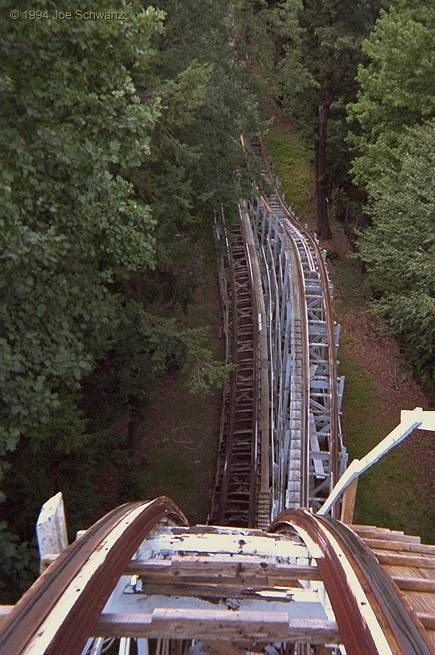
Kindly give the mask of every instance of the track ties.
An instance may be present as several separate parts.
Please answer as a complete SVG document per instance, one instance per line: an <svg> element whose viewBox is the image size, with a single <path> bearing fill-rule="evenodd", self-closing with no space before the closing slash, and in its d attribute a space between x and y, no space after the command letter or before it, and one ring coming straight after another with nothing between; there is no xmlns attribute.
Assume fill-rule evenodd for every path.
<svg viewBox="0 0 435 655"><path fill-rule="evenodd" d="M257 379L257 351L256 314L249 259L241 226L238 222L228 230L228 240L229 248L226 274L230 299L229 308L229 333L231 344L231 361L237 366L232 375L225 403L225 416L220 447L218 470L211 521L221 525L254 526L256 511L256 481L252 489L252 469L257 467L255 446L258 406Z"/></svg>

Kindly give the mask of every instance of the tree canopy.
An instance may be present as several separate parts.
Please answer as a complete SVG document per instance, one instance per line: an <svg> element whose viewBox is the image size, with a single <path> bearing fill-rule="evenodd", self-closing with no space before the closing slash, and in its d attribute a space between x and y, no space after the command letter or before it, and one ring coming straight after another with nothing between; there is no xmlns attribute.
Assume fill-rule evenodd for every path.
<svg viewBox="0 0 435 655"><path fill-rule="evenodd" d="M155 9L142 10L139 3L131 3L127 21L75 21L72 26L69 22L41 20L2 23L2 100L0 112L1 174L2 301L0 308L2 370L0 387L3 436L0 449L12 449L20 432L48 420L50 412L58 406L60 390L77 389L80 380L107 347L116 319L117 296L112 291L113 284L137 271L154 266L153 220L149 206L140 200L124 172L142 165L149 152L151 131L159 115L159 100L141 103L133 81L139 71L148 70L154 56L150 41L162 28L163 14ZM49 1L40 7L54 7Z"/></svg>
<svg viewBox="0 0 435 655"><path fill-rule="evenodd" d="M93 462L99 447L108 455L104 440L113 444L110 417L96 435L83 397L89 380L111 398L111 407L145 405L149 391L173 368L184 369L191 388L202 393L222 384L229 369L211 354L206 327L194 330L183 325L173 307L188 308L195 282L190 270L200 240L213 243L213 213L223 205L233 208L248 178L239 132L257 130L259 120L251 75L235 63L232 45L233 27L228 20L226 2L205 2L164 0L153 3L130 0L123 4L123 20L55 20L55 0L38 0L33 8L45 13L40 20L2 20L0 27L0 157L1 291L0 314L0 455L19 449L8 458L21 458L22 452L47 453L66 453L87 452ZM3 531L0 536L6 550L16 542ZM98 0L91 7L96 12L108 8ZM22 495L24 518L31 501ZM5 12L16 8L11 0L6 0Z"/></svg>
<svg viewBox="0 0 435 655"><path fill-rule="evenodd" d="M292 116L298 120L304 132L311 138L314 148L318 233L321 238L328 238L330 234L328 214L328 199L333 184L341 182L331 175L341 169L336 165L337 160L345 158L345 146L342 126L345 104L349 102L355 90L354 76L361 56L360 44L368 33L381 2L346 1L342 2L313 0L286 0L275 8L272 22L277 34L276 40L279 51L279 69L285 104ZM330 145L333 149L334 157L327 155Z"/></svg>
<svg viewBox="0 0 435 655"><path fill-rule="evenodd" d="M435 37L433 33L434 9L430 2L414 3L402 1L383 12L362 48L368 61L359 67L357 78L359 88L356 101L349 106L349 117L353 130L349 138L355 149L352 170L355 182L368 194L367 211L373 222L359 237L359 253L367 266L368 278L376 300L375 307L385 318L392 332L399 337L416 371L429 386L433 386L433 349L435 325L434 254L433 236L435 215L433 167L435 152L433 115L435 107L434 53Z"/></svg>
<svg viewBox="0 0 435 655"><path fill-rule="evenodd" d="M375 305L378 311L386 317L394 333L402 339L418 373L434 384L433 347L435 340L435 120L407 131L397 153L398 165L396 169L387 169L372 191L369 209L373 224L360 237L360 255L367 265L370 284L377 299Z"/></svg>
<svg viewBox="0 0 435 655"><path fill-rule="evenodd" d="M420 123L434 115L435 106L435 80L434 76L435 62L435 36L433 30L435 15L432 3L424 1L419 3L398 2L382 14L369 37L364 43L362 49L368 62L359 66L357 77L359 88L356 101L349 108L349 117L355 127L351 140L357 152L352 165L352 172L357 183L366 188L389 168L397 164L396 150L406 135L406 128Z"/></svg>

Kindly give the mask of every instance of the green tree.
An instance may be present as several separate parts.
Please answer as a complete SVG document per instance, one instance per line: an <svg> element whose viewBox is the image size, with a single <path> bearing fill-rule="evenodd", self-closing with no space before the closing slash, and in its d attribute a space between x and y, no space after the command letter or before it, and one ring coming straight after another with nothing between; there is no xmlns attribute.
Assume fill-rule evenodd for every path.
<svg viewBox="0 0 435 655"><path fill-rule="evenodd" d="M349 106L349 117L354 127L351 141L355 147L355 156L351 167L356 183L368 190L372 183L376 186L378 178L389 168L398 165L397 155L398 149L406 134L406 127L418 124L432 116L435 108L435 35L433 29L435 13L432 3L425 0L419 3L397 2L387 11L383 12L362 48L367 61L359 67L357 77L359 87L356 102Z"/></svg>
<svg viewBox="0 0 435 655"><path fill-rule="evenodd" d="M372 183L368 210L372 218L372 225L363 232L359 240L360 256L367 265L369 282L375 297L374 307L387 321L393 334L399 337L417 372L428 384L434 385L435 298L435 120L407 131L395 156L398 166L386 170L376 184Z"/></svg>
<svg viewBox="0 0 435 655"><path fill-rule="evenodd" d="M198 240L205 234L210 237L214 212L223 205L234 210L243 191L249 188L251 181L246 173L245 155L240 142L240 132L249 133L258 130L259 118L251 74L236 63L232 43L234 28L228 18L228 2L207 0L201 3L200 12L196 0L186 0L181 3L174 0L160 0L155 4L166 12L165 31L155 40L159 55L155 69L158 94L161 98L162 114L152 138L152 156L145 170L146 183L143 189L143 196L151 205L158 224L157 229L165 252L159 253L158 260L173 261L172 251L167 249L171 242L179 255L183 239ZM173 239L175 229L178 241Z"/></svg>
<svg viewBox="0 0 435 655"><path fill-rule="evenodd" d="M328 213L328 200L332 181L328 158L328 144L334 141L337 153L343 150L343 130L339 128L343 120L345 102L350 100L355 89L354 76L360 56L360 45L368 32L379 6L379 2L320 0L287 0L275 9L274 25L280 52L279 68L285 102L291 113L299 122L303 130L312 140L314 152L318 233L321 239L331 237ZM332 135L328 133L331 121L335 121Z"/></svg>
<svg viewBox="0 0 435 655"><path fill-rule="evenodd" d="M123 172L140 166L149 152L150 134L158 115L158 102L141 103L133 82L137 70L146 70L152 60L151 38L161 28L162 14L154 9L142 10L139 2L130 2L126 21L92 21L22 20L1 22L1 57L2 61L0 125L1 164L0 183L2 273L0 316L2 367L0 386L3 433L0 450L13 448L18 433L48 418L50 410L56 407L61 389L74 389L107 345L111 323L115 320L117 299L110 289L114 281L153 265L153 221L148 207L137 196ZM39 1L39 9L54 12L55 2ZM104 9L101 1L94 8Z"/></svg>
<svg viewBox="0 0 435 655"><path fill-rule="evenodd" d="M418 374L430 385L433 381L434 293L434 247L433 160L435 155L434 124L429 120L434 114L435 103L434 56L435 37L433 31L435 11L431 3L425 1L416 5L406 0L400 0L382 13L373 31L363 45L366 62L359 67L357 78L359 89L356 101L347 108L353 131L349 138L354 147L355 156L352 163L352 173L356 182L368 195L367 211L373 223L359 236L360 256L366 263L369 280L375 299L375 307L385 319L392 332L399 337Z"/></svg>
<svg viewBox="0 0 435 655"><path fill-rule="evenodd" d="M7 518L13 519L13 508L22 505L23 522L28 525L44 492L57 481L67 488L83 515L87 494L95 500L94 466L124 448L123 437L113 433L117 410L127 420L145 406L149 393L174 367L181 370L192 390L203 393L221 384L230 369L211 354L206 328L194 330L184 327L177 305L187 308L194 285L191 263L198 254L197 241L212 242L213 213L222 204L234 208L248 178L239 132L256 132L259 118L249 73L235 64L225 1L197 3L160 0L154 5L135 0L123 4L124 20L5 20L0 24L1 93L0 122L0 244L2 275L0 285L0 426L0 454L17 449L7 457L11 467L5 483L16 502ZM32 455L45 465L33 477L27 469L14 476L14 461L21 465ZM86 405L88 388L109 400L110 412ZM87 459L85 481L80 485L71 473L82 455ZM55 0L38 0L36 9L51 16L56 8ZM6 552L16 542L0 534ZM93 11L108 9L101 0L93 4ZM16 6L8 0L2 10L7 13ZM60 461L65 462L63 476L57 473ZM38 475L48 479L47 485L39 485ZM23 524L15 531L23 538Z"/></svg>

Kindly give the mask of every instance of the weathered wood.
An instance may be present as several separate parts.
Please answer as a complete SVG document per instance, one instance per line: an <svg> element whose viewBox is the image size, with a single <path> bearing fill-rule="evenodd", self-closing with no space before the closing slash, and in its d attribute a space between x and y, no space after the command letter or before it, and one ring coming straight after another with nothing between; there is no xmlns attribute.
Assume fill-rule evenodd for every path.
<svg viewBox="0 0 435 655"><path fill-rule="evenodd" d="M341 515L340 519L343 523L350 524L352 523L354 512L356 498L358 485L358 478L355 478L344 492L342 502L341 511Z"/></svg>
<svg viewBox="0 0 435 655"><path fill-rule="evenodd" d="M299 579L320 579L317 566L288 564L256 557L247 557L242 560L233 558L190 556L181 556L168 559L132 560L127 568L127 573L139 575L151 581L153 575L157 581L158 577L166 575L179 577L186 576L192 579L205 578L209 583L216 581L221 582L225 579L246 584L247 578L262 583L266 581L277 584L277 580L284 581Z"/></svg>
<svg viewBox="0 0 435 655"><path fill-rule="evenodd" d="M116 637L130 636L136 638L158 638L162 637L184 639L194 638L205 641L216 640L228 641L248 638L253 641L292 641L309 642L313 644L338 643L340 639L336 623L327 620L306 618L298 619L289 617L287 612L277 611L264 612L214 609L210 610L199 609L157 608L148 613L110 614L102 614L94 632L95 636Z"/></svg>
<svg viewBox="0 0 435 655"><path fill-rule="evenodd" d="M364 539L366 545L375 550L407 551L408 552L426 554L435 556L435 545L424 544L412 542L396 541L392 539L372 538Z"/></svg>
<svg viewBox="0 0 435 655"><path fill-rule="evenodd" d="M51 553L60 554L68 545L68 541L65 516L64 506L62 493L60 491L43 504L37 521L36 530L40 559L43 560L46 555ZM43 568L41 563L41 573Z"/></svg>
<svg viewBox="0 0 435 655"><path fill-rule="evenodd" d="M226 598L241 598L245 599L252 598L258 598L261 591L261 598L266 599L277 600L280 594L282 599L290 599L293 591L299 592L303 589L297 580L286 580L285 585L282 581L279 585L261 583L257 579L255 584L241 584L236 579L235 584L231 584L231 580L227 579L224 583L220 580L213 584L207 584L206 580L204 582L180 580L171 578L171 579L160 580L150 583L146 578L141 587L141 593L148 595L189 596L201 598L213 598L217 599Z"/></svg>
<svg viewBox="0 0 435 655"><path fill-rule="evenodd" d="M419 577L402 577L399 575L392 575L391 577L401 590L414 591L419 591L429 593L435 593L435 579L430 579Z"/></svg>
<svg viewBox="0 0 435 655"><path fill-rule="evenodd" d="M435 630L435 614L427 612L417 611L417 615L420 620L425 628L429 630Z"/></svg>
<svg viewBox="0 0 435 655"><path fill-rule="evenodd" d="M188 555L164 559L156 558L148 560L132 560L126 568L126 574L140 576L146 584L183 584L187 585L202 584L228 586L234 589L246 586L268 588L279 586L287 587L296 586L297 580L322 580L317 565L301 565L284 563L251 556L247 557L243 560L230 558L192 556ZM58 556L50 554L42 561L46 568Z"/></svg>
<svg viewBox="0 0 435 655"><path fill-rule="evenodd" d="M435 558L420 556L404 555L392 552L388 552L376 550L371 551L374 553L380 564L384 565L399 566L418 568L422 568L435 569Z"/></svg>
<svg viewBox="0 0 435 655"><path fill-rule="evenodd" d="M408 543L414 543L418 544L422 542L420 536L408 535L398 531L390 531L386 529L362 528L351 525L349 527L355 531L361 539L365 540L370 538L397 541Z"/></svg>

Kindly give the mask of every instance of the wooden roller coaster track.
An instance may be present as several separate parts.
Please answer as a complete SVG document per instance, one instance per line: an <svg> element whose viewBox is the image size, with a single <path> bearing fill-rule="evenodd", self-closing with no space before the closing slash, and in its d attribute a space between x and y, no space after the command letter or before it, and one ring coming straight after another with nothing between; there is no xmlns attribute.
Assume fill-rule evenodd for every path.
<svg viewBox="0 0 435 655"><path fill-rule="evenodd" d="M286 206L277 188L268 197L261 195L240 204L240 215L231 226L219 226L223 260L222 281L228 358L236 366L225 393L217 474L209 525L189 527L182 511L166 497L123 505L104 517L67 548L43 553L42 574L14 607L3 607L0 613L0 655L98 655L116 647L110 640L119 640L118 654L184 655L188 645L191 652L236 655L246 652L266 652L270 655L339 655L424 655L435 651L435 547L419 543L421 539L381 528L344 524L319 509L346 464L339 421L340 393L336 369L336 327L333 320L328 273L318 242ZM269 183L272 177L262 142L252 144L262 158ZM264 370L264 357L269 358L269 370Z"/></svg>

